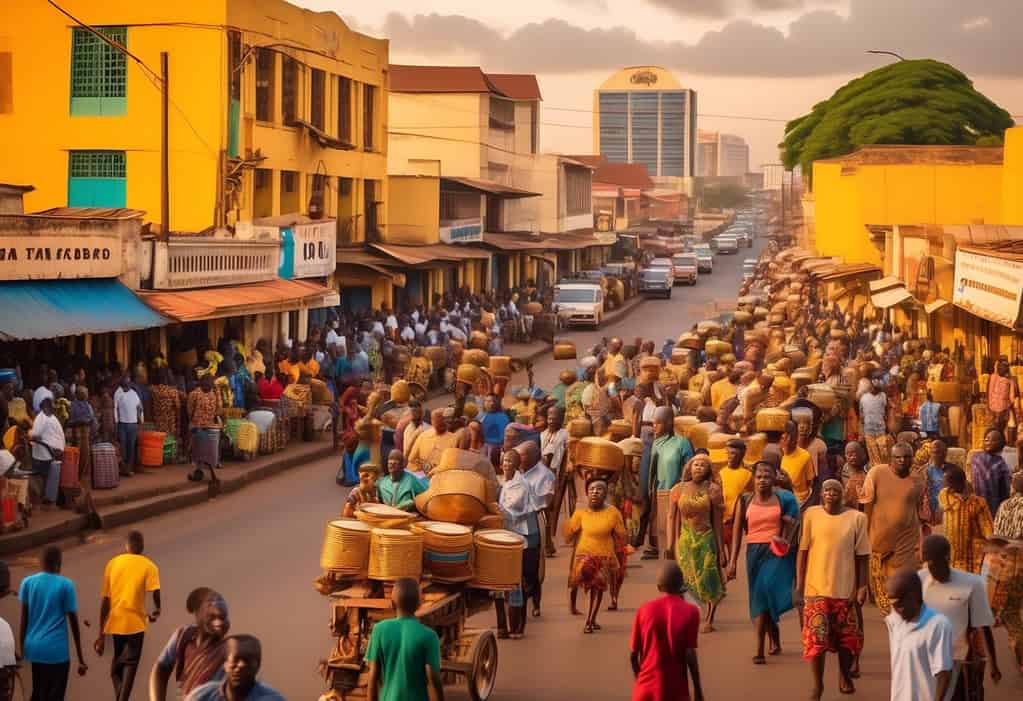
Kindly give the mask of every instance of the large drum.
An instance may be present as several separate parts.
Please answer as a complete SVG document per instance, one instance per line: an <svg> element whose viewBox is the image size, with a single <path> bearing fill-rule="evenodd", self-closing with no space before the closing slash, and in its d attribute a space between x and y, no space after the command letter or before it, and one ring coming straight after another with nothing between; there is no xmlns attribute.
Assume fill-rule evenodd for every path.
<svg viewBox="0 0 1023 701"><path fill-rule="evenodd" d="M479 531L475 535L475 577L471 586L484 589L506 591L520 588L522 577L522 563L525 540L518 534L507 530L496 529Z"/></svg>
<svg viewBox="0 0 1023 701"><path fill-rule="evenodd" d="M411 532L420 534L423 539L423 572L430 574L434 581L453 582L469 581L473 576L472 556L474 542L472 530L466 526L452 523L427 521L413 524Z"/></svg>
<svg viewBox="0 0 1023 701"><path fill-rule="evenodd" d="M320 566L324 570L346 575L357 575L366 571L369 558L371 528L363 522L353 519L341 519L327 523L320 559Z"/></svg>
<svg viewBox="0 0 1023 701"><path fill-rule="evenodd" d="M407 577L417 579L421 576L423 560L423 538L420 534L398 529L376 528L371 530L368 574L368 578L376 580L391 581Z"/></svg>

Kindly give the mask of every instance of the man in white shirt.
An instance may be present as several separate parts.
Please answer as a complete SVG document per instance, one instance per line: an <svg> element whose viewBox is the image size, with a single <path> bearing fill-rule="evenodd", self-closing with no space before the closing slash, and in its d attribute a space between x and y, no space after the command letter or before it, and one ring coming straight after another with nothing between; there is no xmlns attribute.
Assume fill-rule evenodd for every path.
<svg viewBox="0 0 1023 701"><path fill-rule="evenodd" d="M397 318L393 312L386 307L384 309L386 316L385 327L389 333L390 333L398 329L398 322Z"/></svg>
<svg viewBox="0 0 1023 701"><path fill-rule="evenodd" d="M546 515L547 524L546 529L547 540L546 551L547 556L552 557L556 554L554 539L556 535L558 516L565 494L566 486L563 472L569 439L568 431L563 427L564 419L564 411L556 406L549 408L547 415L547 428L541 434L541 455L545 465L550 469L555 478L555 493Z"/></svg>
<svg viewBox="0 0 1023 701"><path fill-rule="evenodd" d="M13 667L17 665L15 641L12 628L4 619L0 617L0 668ZM6 598L11 593L9 568L5 562L0 561L0 599Z"/></svg>
<svg viewBox="0 0 1023 701"><path fill-rule="evenodd" d="M952 651L952 625L947 618L924 603L922 581L912 569L896 572L887 582L887 592L893 611L884 619L888 629L891 664L891 701L944 701L949 690L953 666Z"/></svg>
<svg viewBox="0 0 1023 701"><path fill-rule="evenodd" d="M121 450L121 456L124 467L125 474L130 475L134 474L136 459L138 435L139 429L144 420L142 402L140 396L131 386L129 377L126 373L121 379L120 385L113 395L114 409L114 415L117 428L117 435Z"/></svg>
<svg viewBox="0 0 1023 701"><path fill-rule="evenodd" d="M411 344L415 339L416 333L411 326L406 324L401 330L400 334L400 338L403 342L407 344Z"/></svg>
<svg viewBox="0 0 1023 701"><path fill-rule="evenodd" d="M954 666L949 686L948 701L965 701L976 696L968 693L968 689L982 692L984 680L984 663L970 647L969 631L978 629L982 631L991 667L991 678L996 684L1001 680L992 630L994 619L988 600L985 582L980 576L950 567L950 543L944 536L935 534L923 539L922 553L926 568L919 571L925 604L947 617L952 626L952 652Z"/></svg>
<svg viewBox="0 0 1023 701"><path fill-rule="evenodd" d="M33 394L33 407L34 413L38 414L41 410L41 404L44 399L54 400L54 396L49 387L44 383L35 390Z"/></svg>
<svg viewBox="0 0 1023 701"><path fill-rule="evenodd" d="M532 492L533 504L529 519L529 535L527 535L527 548L531 548L535 542L535 564L530 556L525 558L523 573L525 598L533 600L532 617L539 617L541 612L542 585L545 571L544 564L547 535L547 525L546 510L553 502L555 487L555 475L541 460L539 445L535 440L528 440L515 447L516 451L520 453L525 479L529 484ZM533 466L525 469L528 464Z"/></svg>
<svg viewBox="0 0 1023 701"><path fill-rule="evenodd" d="M345 337L337 332L338 323L336 320L330 322L330 328L326 336L326 345L329 349L332 346L336 346L338 350L338 355L347 355L347 346Z"/></svg>
<svg viewBox="0 0 1023 701"><path fill-rule="evenodd" d="M34 420L31 434L33 467L35 473L46 479L43 504L47 506L55 505L58 495L61 462L65 445L65 437L63 428L53 412L53 400L45 397L41 404L41 410Z"/></svg>

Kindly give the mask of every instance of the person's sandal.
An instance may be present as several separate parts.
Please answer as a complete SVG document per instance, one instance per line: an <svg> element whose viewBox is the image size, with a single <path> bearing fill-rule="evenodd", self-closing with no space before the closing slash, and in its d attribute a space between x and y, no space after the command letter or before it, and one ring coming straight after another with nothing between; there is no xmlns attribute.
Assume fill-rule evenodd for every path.
<svg viewBox="0 0 1023 701"><path fill-rule="evenodd" d="M583 631L586 634L592 634L594 631L594 627L590 624L586 624Z"/></svg>
<svg viewBox="0 0 1023 701"><path fill-rule="evenodd" d="M752 658L753 665L766 665L766 658L761 655L757 655Z"/></svg>

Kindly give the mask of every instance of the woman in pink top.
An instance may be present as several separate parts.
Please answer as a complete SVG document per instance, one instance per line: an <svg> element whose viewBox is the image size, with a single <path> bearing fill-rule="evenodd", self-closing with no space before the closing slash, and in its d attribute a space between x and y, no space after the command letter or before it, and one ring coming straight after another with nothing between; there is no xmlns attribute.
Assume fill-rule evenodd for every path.
<svg viewBox="0 0 1023 701"><path fill-rule="evenodd" d="M798 525L800 509L797 499L791 492L775 487L777 471L773 463L761 461L754 465L754 494L741 497L737 509L736 524L727 576L729 581L736 577L737 560L744 533L747 541L747 575L749 590L750 617L755 623L757 638L757 652L753 659L754 664L765 664L765 638L769 636L771 641L770 655L777 655L781 653L779 622L781 615L793 608L792 589L795 577L795 548L791 547Z"/></svg>

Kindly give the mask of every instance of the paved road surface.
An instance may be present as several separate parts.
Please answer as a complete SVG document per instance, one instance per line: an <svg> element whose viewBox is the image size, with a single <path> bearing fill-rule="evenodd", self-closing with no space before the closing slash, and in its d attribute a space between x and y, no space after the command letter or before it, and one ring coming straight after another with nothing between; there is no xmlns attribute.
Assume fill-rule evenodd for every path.
<svg viewBox="0 0 1023 701"><path fill-rule="evenodd" d="M229 497L143 522L148 554L161 566L165 615L148 633L143 663L146 672L175 626L185 623L184 598L197 585L215 586L231 603L232 631L257 634L264 641L264 679L294 700L313 701L323 688L314 668L329 650L326 600L310 587L315 577L324 522L339 512L344 493L333 484L335 460L322 460L255 485ZM635 608L654 595L655 563L631 562L619 612L601 614L602 632L583 636L581 619L568 616L566 595L567 553L564 548L549 565L543 619L530 623L523 641L501 641L496 701L626 700L632 687L628 659L628 635ZM798 627L791 613L783 622L783 655L763 667L752 667L753 638L746 611L745 582L734 583L718 614L718 631L701 638L701 659L708 699L734 699L751 692L764 699L806 698L809 671L799 656ZM600 331L574 333L581 348L604 335L641 336L665 340L701 318L707 302L733 300L742 258L750 254L743 253L717 259L718 270L693 288L677 287L672 301L650 300L625 319ZM98 621L100 579L105 562L120 551L125 529L102 533L66 553L64 572L77 582L82 617L94 625L84 630L90 672L85 679L72 678L68 698L74 701L109 698L108 657L98 661L91 649ZM867 610L867 642L859 699L881 699L887 696L887 647L883 625L874 609ZM996 701L1021 698L1023 680L1012 670L1003 632L997 632L1006 681L987 698ZM565 364L546 359L537 364L537 381L548 388ZM0 603L0 613L17 631L18 603L11 597ZM837 699L834 662L829 660L826 699ZM35 569L25 558L12 568L15 583ZM144 699L144 674L133 697ZM463 701L469 697L461 690L452 690L451 697Z"/></svg>

